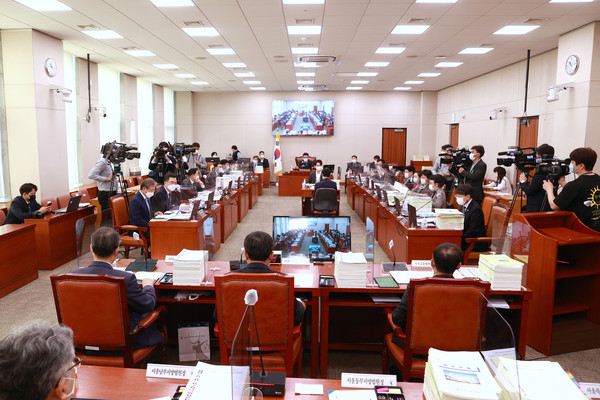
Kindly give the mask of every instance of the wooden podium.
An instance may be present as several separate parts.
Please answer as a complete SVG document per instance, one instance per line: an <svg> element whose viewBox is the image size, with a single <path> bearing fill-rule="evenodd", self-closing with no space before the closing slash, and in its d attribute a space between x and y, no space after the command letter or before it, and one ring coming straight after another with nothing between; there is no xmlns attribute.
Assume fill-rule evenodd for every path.
<svg viewBox="0 0 600 400"><path fill-rule="evenodd" d="M533 291L529 317L530 326L527 343L538 351L548 355L577 351L600 347L600 265L597 261L600 257L600 234L584 225L572 212L556 212L515 214L512 229L511 256L525 263L523 284Z"/></svg>

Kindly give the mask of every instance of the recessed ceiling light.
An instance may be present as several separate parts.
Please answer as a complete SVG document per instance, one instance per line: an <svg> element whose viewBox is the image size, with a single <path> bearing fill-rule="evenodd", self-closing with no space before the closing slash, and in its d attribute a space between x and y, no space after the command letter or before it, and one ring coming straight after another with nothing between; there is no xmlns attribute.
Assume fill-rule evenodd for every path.
<svg viewBox="0 0 600 400"><path fill-rule="evenodd" d="M247 85L254 85L261 84L261 81L255 80L244 80L243 83Z"/></svg>
<svg viewBox="0 0 600 400"><path fill-rule="evenodd" d="M297 84L301 85L306 84L314 84L314 80L297 80Z"/></svg>
<svg viewBox="0 0 600 400"><path fill-rule="evenodd" d="M232 55L237 54L230 48L214 48L212 49L206 49L207 52L212 55Z"/></svg>
<svg viewBox="0 0 600 400"><path fill-rule="evenodd" d="M592 2L595 0L550 0L550 3L585 3Z"/></svg>
<svg viewBox="0 0 600 400"><path fill-rule="evenodd" d="M387 67L389 64L389 62L368 62L363 66L368 67Z"/></svg>
<svg viewBox="0 0 600 400"><path fill-rule="evenodd" d="M456 3L459 1L457 0L416 0L416 3L438 3L451 4Z"/></svg>
<svg viewBox="0 0 600 400"><path fill-rule="evenodd" d="M421 73L417 75L419 76L417 77L436 77L442 74L440 73Z"/></svg>
<svg viewBox="0 0 600 400"><path fill-rule="evenodd" d="M256 76L251 72L245 72L243 73L236 73L234 74L236 77L243 78L247 78Z"/></svg>
<svg viewBox="0 0 600 400"><path fill-rule="evenodd" d="M424 81L420 80L408 80L404 82L404 84L409 85L418 85L424 83Z"/></svg>
<svg viewBox="0 0 600 400"><path fill-rule="evenodd" d="M102 40L103 39L116 39L123 38L121 35L111 30L85 30L80 32L93 38Z"/></svg>
<svg viewBox="0 0 600 400"><path fill-rule="evenodd" d="M304 68L316 68L320 66L315 62L295 62L294 65L295 67Z"/></svg>
<svg viewBox="0 0 600 400"><path fill-rule="evenodd" d="M378 75L378 73L374 72L360 72L356 74L356 76L361 77L373 77Z"/></svg>
<svg viewBox="0 0 600 400"><path fill-rule="evenodd" d="M347 89L345 90L362 90L362 87L358 87L350 86L345 88Z"/></svg>
<svg viewBox="0 0 600 400"><path fill-rule="evenodd" d="M264 91L267 89L264 87L249 87L250 90L259 91Z"/></svg>
<svg viewBox="0 0 600 400"><path fill-rule="evenodd" d="M295 48L291 48L292 55L293 54L318 54L318 48L314 47L293 47Z"/></svg>
<svg viewBox="0 0 600 400"><path fill-rule="evenodd" d="M466 48L459 52L459 54L485 54L493 50L495 48L483 47L469 47L471 48Z"/></svg>
<svg viewBox="0 0 600 400"><path fill-rule="evenodd" d="M403 91L407 91L412 89L412 87L401 86L399 87L395 87L394 90Z"/></svg>
<svg viewBox="0 0 600 400"><path fill-rule="evenodd" d="M154 67L161 69L170 70L176 69L180 68L176 65L174 64L153 64Z"/></svg>
<svg viewBox="0 0 600 400"><path fill-rule="evenodd" d="M210 37L219 36L219 34L215 28L211 27L185 27L181 29L190 36L194 37L199 36Z"/></svg>
<svg viewBox="0 0 600 400"><path fill-rule="evenodd" d="M190 73L177 73L179 74L174 74L175 77L186 79L195 78L195 75L194 75Z"/></svg>
<svg viewBox="0 0 600 400"><path fill-rule="evenodd" d="M462 62L441 62L437 64L433 67L440 68L452 68L457 67L463 64Z"/></svg>
<svg viewBox="0 0 600 400"><path fill-rule="evenodd" d="M493 33L500 35L520 35L528 33L535 29L537 29L540 25L508 25Z"/></svg>
<svg viewBox="0 0 600 400"><path fill-rule="evenodd" d="M203 81L191 81L190 83L194 85L202 85L204 86L209 85L209 82Z"/></svg>
<svg viewBox="0 0 600 400"><path fill-rule="evenodd" d="M14 0L19 3L37 11L69 11L73 9L70 7L56 0Z"/></svg>
<svg viewBox="0 0 600 400"><path fill-rule="evenodd" d="M227 63L223 63L221 64L227 68L245 68L247 67L245 63L239 62L231 62Z"/></svg>
<svg viewBox="0 0 600 400"><path fill-rule="evenodd" d="M353 84L367 84L371 81L367 80L352 80L351 83L351 84L355 85Z"/></svg>
<svg viewBox="0 0 600 400"><path fill-rule="evenodd" d="M287 28L289 36L290 35L319 35L321 32L321 26L307 25L299 25L297 26L288 26Z"/></svg>
<svg viewBox="0 0 600 400"><path fill-rule="evenodd" d="M393 30L391 33L394 34L421 34L426 31L429 27L429 25L397 25Z"/></svg>
<svg viewBox="0 0 600 400"><path fill-rule="evenodd" d="M294 74L298 77L313 77L317 74L314 72L297 72Z"/></svg>
<svg viewBox="0 0 600 400"><path fill-rule="evenodd" d="M195 6L195 4L190 0L149 0L157 7L180 7Z"/></svg>
<svg viewBox="0 0 600 400"><path fill-rule="evenodd" d="M283 4L290 5L303 5L320 4L324 4L324 0L283 0Z"/></svg>
<svg viewBox="0 0 600 400"><path fill-rule="evenodd" d="M374 52L377 54L400 54L407 48L403 47L380 47Z"/></svg>
<svg viewBox="0 0 600 400"><path fill-rule="evenodd" d="M134 50L124 50L125 53L132 56L137 57L146 57L155 56L155 54L148 50L141 50L138 49Z"/></svg>

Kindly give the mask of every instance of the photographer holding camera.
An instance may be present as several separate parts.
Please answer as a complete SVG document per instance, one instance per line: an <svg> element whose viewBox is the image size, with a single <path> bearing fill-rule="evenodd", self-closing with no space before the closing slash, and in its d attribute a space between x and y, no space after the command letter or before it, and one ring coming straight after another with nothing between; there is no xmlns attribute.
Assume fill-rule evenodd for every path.
<svg viewBox="0 0 600 400"><path fill-rule="evenodd" d="M175 173L177 161L174 157L169 154L169 144L166 142L160 142L159 146L155 148L154 153L148 167L153 172L153 177L158 184L164 184L165 174L170 173Z"/></svg>
<svg viewBox="0 0 600 400"><path fill-rule="evenodd" d="M536 173L529 182L525 173L521 171L519 179L522 191L527 195L527 202L525 208L525 213L536 212L551 211L549 203L544 201L546 193L543 187L544 181L548 179L547 175L542 173ZM545 159L552 159L554 156L555 150L552 145L542 144L536 150L536 162ZM543 162L539 162L538 165L546 165L547 163Z"/></svg>
<svg viewBox="0 0 600 400"><path fill-rule="evenodd" d="M597 159L597 154L591 147L573 149L569 156L570 160L569 170L577 175L576 179L566 184L559 195L555 196L554 191L554 184L546 179L543 184L543 188L546 192L548 198L548 202L552 210L557 210L572 211L585 225L594 230L600 231L600 176L592 172Z"/></svg>
<svg viewBox="0 0 600 400"><path fill-rule="evenodd" d="M464 178L464 183L470 185L473 190L472 199L481 205L484 197L483 186L483 182L487 169L487 165L480 159L485 153L485 148L481 145L476 145L471 147L471 153L469 157L473 162L469 170L462 167L458 169L458 173Z"/></svg>

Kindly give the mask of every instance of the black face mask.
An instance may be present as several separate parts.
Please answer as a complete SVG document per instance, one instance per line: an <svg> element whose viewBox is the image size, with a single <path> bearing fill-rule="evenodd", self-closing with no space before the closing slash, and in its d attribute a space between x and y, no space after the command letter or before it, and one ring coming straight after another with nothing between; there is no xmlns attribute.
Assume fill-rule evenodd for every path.
<svg viewBox="0 0 600 400"><path fill-rule="evenodd" d="M34 202L36 199L36 195L34 194L35 195L30 195L29 197L29 201L32 202Z"/></svg>

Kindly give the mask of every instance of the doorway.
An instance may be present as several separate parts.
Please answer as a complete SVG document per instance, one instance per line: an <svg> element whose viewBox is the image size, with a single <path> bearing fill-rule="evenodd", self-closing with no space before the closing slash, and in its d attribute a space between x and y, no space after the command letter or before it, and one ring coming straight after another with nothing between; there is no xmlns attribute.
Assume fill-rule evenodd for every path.
<svg viewBox="0 0 600 400"><path fill-rule="evenodd" d="M519 128L519 136L518 145L520 148L527 147L532 147L536 148L538 145L538 136L539 116L535 116L533 117L526 117L520 119ZM532 152L528 150L527 152Z"/></svg>
<svg viewBox="0 0 600 400"><path fill-rule="evenodd" d="M382 128L382 158L388 163L396 164L404 166L406 162L406 150L407 128Z"/></svg>
<svg viewBox="0 0 600 400"><path fill-rule="evenodd" d="M450 140L449 142L455 150L456 148L457 150L459 141L458 142L459 132L459 124L450 124Z"/></svg>

